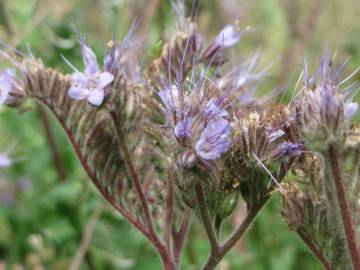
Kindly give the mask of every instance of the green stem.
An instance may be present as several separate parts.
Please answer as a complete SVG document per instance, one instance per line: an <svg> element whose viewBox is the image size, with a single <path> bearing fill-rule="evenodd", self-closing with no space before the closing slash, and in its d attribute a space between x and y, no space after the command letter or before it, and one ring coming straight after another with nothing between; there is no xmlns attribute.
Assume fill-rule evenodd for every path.
<svg viewBox="0 0 360 270"><path fill-rule="evenodd" d="M210 270L214 269L219 262L239 240L244 234L248 228L252 223L259 212L263 207L272 195L267 194L260 202L250 209L248 214L244 220L239 226L217 251L209 256L208 260L202 269L205 270Z"/></svg>
<svg viewBox="0 0 360 270"><path fill-rule="evenodd" d="M213 226L213 223L210 216L209 211L204 193L203 188L201 183L195 185L196 198L197 198L198 205L201 218L203 224L208 238L210 243L211 250L211 254L217 253L219 249L219 245L215 230Z"/></svg>

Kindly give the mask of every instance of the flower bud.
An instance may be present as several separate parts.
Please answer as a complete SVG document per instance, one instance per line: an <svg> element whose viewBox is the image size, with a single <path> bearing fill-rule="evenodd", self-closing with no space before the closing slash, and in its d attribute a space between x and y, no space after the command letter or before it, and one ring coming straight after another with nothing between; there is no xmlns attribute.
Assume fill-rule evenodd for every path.
<svg viewBox="0 0 360 270"><path fill-rule="evenodd" d="M179 154L177 162L178 166L185 169L190 169L194 167L197 162L197 158L195 154L192 150L186 150Z"/></svg>
<svg viewBox="0 0 360 270"><path fill-rule="evenodd" d="M238 191L234 191L226 195L226 196L220 208L218 213L218 217L222 220L228 217L235 209L239 200L239 193Z"/></svg>
<svg viewBox="0 0 360 270"><path fill-rule="evenodd" d="M328 56L326 53L323 58L317 74L313 78L307 79L307 67L305 66L305 76L304 87L300 97L299 108L301 112L302 130L302 134L309 147L314 150L326 150L330 144L344 144L347 132L351 123L351 119L355 114L358 108L358 104L353 102L347 97L352 96L340 89L342 82L338 82L338 76L343 69L344 65L337 69L334 69L332 63L328 61Z"/></svg>

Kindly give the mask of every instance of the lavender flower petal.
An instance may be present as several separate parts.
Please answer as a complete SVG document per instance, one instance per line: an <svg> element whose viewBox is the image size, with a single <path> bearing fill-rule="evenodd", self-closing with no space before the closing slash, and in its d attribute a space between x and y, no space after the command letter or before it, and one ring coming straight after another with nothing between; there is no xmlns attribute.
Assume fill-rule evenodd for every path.
<svg viewBox="0 0 360 270"><path fill-rule="evenodd" d="M188 138L190 138L192 134L192 128L193 118L191 117L186 117L185 119L177 124L174 129L174 133L177 138L181 140Z"/></svg>
<svg viewBox="0 0 360 270"><path fill-rule="evenodd" d="M15 85L15 71L11 69L7 69L0 73L0 107L5 103L8 98L10 93Z"/></svg>
<svg viewBox="0 0 360 270"><path fill-rule="evenodd" d="M204 111L204 116L207 120L211 119L215 119L222 118L228 116L228 112L225 110L220 108L218 104L217 99L213 98L206 104Z"/></svg>
<svg viewBox="0 0 360 270"><path fill-rule="evenodd" d="M102 89L97 89L90 92L88 98L87 98L89 103L95 106L100 106L102 103L104 99L104 89L100 88Z"/></svg>
<svg viewBox="0 0 360 270"><path fill-rule="evenodd" d="M272 142L276 140L286 134L285 133L283 130L279 129L274 130L274 129L271 128L267 130L267 137L270 143L271 142Z"/></svg>
<svg viewBox="0 0 360 270"><path fill-rule="evenodd" d="M204 160L212 160L217 158L224 153L230 148L231 144L231 139L229 138L231 130L230 126L228 121L222 118L217 119L219 120L210 120L207 126L202 132L198 141L195 146L197 154Z"/></svg>
<svg viewBox="0 0 360 270"><path fill-rule="evenodd" d="M273 159L278 159L283 157L292 156L297 156L301 154L303 146L301 144L288 142L283 142L273 151L272 155Z"/></svg>
<svg viewBox="0 0 360 270"><path fill-rule="evenodd" d="M227 48L232 46L239 42L240 38L240 34L239 32L235 30L234 26L230 25L228 25L224 27L215 39L215 43L220 47Z"/></svg>
<svg viewBox="0 0 360 270"><path fill-rule="evenodd" d="M179 97L179 91L177 87L178 86L173 85L170 87L166 88L158 93L159 96L161 100L165 106L168 111L175 111L177 102Z"/></svg>
<svg viewBox="0 0 360 270"><path fill-rule="evenodd" d="M358 109L358 104L354 102L349 102L344 105L344 116L347 118L352 118L356 113Z"/></svg>
<svg viewBox="0 0 360 270"><path fill-rule="evenodd" d="M89 93L89 90L80 86L72 86L68 91L68 95L72 98L76 100L82 100L88 97Z"/></svg>
<svg viewBox="0 0 360 270"><path fill-rule="evenodd" d="M84 85L86 85L87 81L87 77L82 73L78 72L74 72L71 77L72 79L73 84Z"/></svg>
<svg viewBox="0 0 360 270"><path fill-rule="evenodd" d="M103 88L110 84L114 79L114 75L108 72L102 72L98 77L97 87L99 88Z"/></svg>
<svg viewBox="0 0 360 270"><path fill-rule="evenodd" d="M89 47L84 43L81 44L82 52L82 56L85 69L84 73L88 75L94 74L99 71L99 68L97 62L96 56L92 49Z"/></svg>

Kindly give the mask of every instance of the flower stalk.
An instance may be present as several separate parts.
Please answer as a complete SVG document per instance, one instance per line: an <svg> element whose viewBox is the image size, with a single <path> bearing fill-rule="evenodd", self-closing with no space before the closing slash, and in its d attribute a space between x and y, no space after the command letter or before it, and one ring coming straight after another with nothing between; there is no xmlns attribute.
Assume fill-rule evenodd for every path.
<svg viewBox="0 0 360 270"><path fill-rule="evenodd" d="M298 229L297 232L300 237L303 241L309 248L322 264L326 270L334 270L334 269L328 260L323 253L312 241L306 234L302 229Z"/></svg>
<svg viewBox="0 0 360 270"><path fill-rule="evenodd" d="M231 249L241 238L255 219L257 215L260 211L265 205L271 196L267 195L257 204L252 207L248 212L247 216L243 221L234 231L224 243L213 253L211 253L202 269L205 270L210 270L214 269L221 260Z"/></svg>
<svg viewBox="0 0 360 270"><path fill-rule="evenodd" d="M197 201L201 218L201 220L205 229L206 233L210 243L210 256L213 256L218 253L219 248L220 248L215 230L212 222L204 193L203 188L201 183L199 183L195 185L195 189Z"/></svg>
<svg viewBox="0 0 360 270"><path fill-rule="evenodd" d="M339 154L334 145L330 145L328 152L328 158L331 166L332 174L332 179L334 183L336 192L336 199L340 210L343 228L345 235L346 242L349 254L353 265L355 270L360 270L360 256L356 241L356 233L347 201L346 196L343 179L342 178L342 173L338 158Z"/></svg>

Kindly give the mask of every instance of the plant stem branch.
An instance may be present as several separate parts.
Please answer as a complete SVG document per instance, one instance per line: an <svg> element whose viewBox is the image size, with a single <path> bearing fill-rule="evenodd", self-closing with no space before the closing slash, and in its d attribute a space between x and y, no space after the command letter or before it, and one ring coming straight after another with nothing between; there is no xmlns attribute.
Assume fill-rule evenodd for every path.
<svg viewBox="0 0 360 270"><path fill-rule="evenodd" d="M177 232L174 227L172 232L174 244L173 249L173 254L175 262L175 264L179 266L180 260L182 253L184 247L185 241L190 223L191 219L191 210L187 208L184 214L184 217L178 232Z"/></svg>
<svg viewBox="0 0 360 270"><path fill-rule="evenodd" d="M116 201L114 199L102 185L99 181L95 172L91 168L85 157L82 153L81 149L74 135L71 130L67 127L66 122L61 116L52 111L55 116L64 130L69 139L80 162L85 171L88 176L92 181L96 187L108 202L122 215L132 224L148 238L151 239L148 230L142 222L130 212L122 205ZM38 101L45 105L51 111L51 106L42 100L39 99Z"/></svg>
<svg viewBox="0 0 360 270"><path fill-rule="evenodd" d="M201 218L203 224L208 238L210 243L211 253L212 254L213 254L217 253L220 247L213 224L213 223L210 216L209 211L204 193L203 188L201 183L199 183L195 185L195 191L198 205Z"/></svg>
<svg viewBox="0 0 360 270"><path fill-rule="evenodd" d="M330 145L328 153L330 162L336 191L337 199L340 210L345 234L346 242L350 255L353 265L355 270L360 270L360 257L356 242L356 234L351 216L351 214L347 204L345 190L343 184L342 175L340 165L338 159L338 154L336 149L334 145Z"/></svg>
<svg viewBox="0 0 360 270"><path fill-rule="evenodd" d="M238 241L243 235L247 229L252 223L259 212L263 207L269 199L272 196L268 193L261 201L250 209L245 219L237 228L232 234L221 246L219 250L213 254L210 254L208 260L202 269L205 270L210 270L215 268L220 261L227 253Z"/></svg>
<svg viewBox="0 0 360 270"><path fill-rule="evenodd" d="M172 259L170 251L167 247L159 238L155 230L153 221L148 202L141 183L138 171L135 166L130 155L130 154L126 140L125 134L122 127L123 125L120 115L114 110L110 109L110 115L113 122L114 126L116 132L119 145L123 154L124 160L128 168L130 174L132 178L134 186L139 198L144 212L145 220L149 234L149 239L154 245L157 249L162 259L164 265L164 269L169 270L176 269L175 265Z"/></svg>
<svg viewBox="0 0 360 270"><path fill-rule="evenodd" d="M115 110L110 110L110 114L113 122L120 148L122 152L124 160L128 168L130 174L132 178L135 189L138 194L144 213L146 223L148 227L151 234L156 235L153 222L152 217L146 197L143 190L138 172L133 162L129 151L124 132L122 126L122 122L119 114Z"/></svg>
<svg viewBox="0 0 360 270"><path fill-rule="evenodd" d="M318 260L322 263L326 270L333 270L332 266L323 253L313 242L307 235L303 230L299 229L296 231L303 241L309 248L318 259Z"/></svg>
<svg viewBox="0 0 360 270"><path fill-rule="evenodd" d="M173 225L174 209L174 180L172 175L170 171L169 174L167 185L167 189L166 210L166 215L164 227L164 241L167 246L168 250L170 250L170 240L171 230Z"/></svg>

